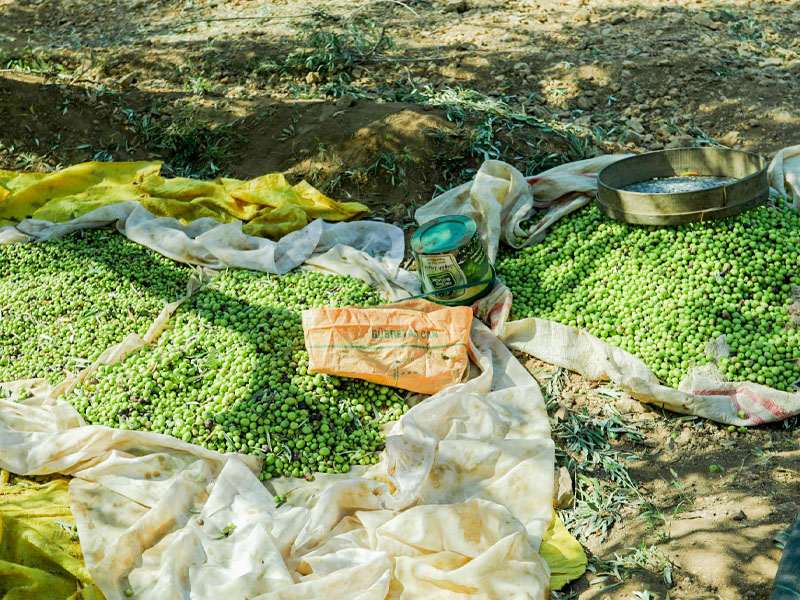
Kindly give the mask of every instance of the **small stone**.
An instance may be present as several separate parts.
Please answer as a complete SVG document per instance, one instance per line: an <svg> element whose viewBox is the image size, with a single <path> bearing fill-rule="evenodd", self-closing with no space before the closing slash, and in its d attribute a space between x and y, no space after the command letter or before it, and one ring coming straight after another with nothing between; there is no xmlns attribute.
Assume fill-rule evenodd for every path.
<svg viewBox="0 0 800 600"><path fill-rule="evenodd" d="M626 121L626 125L633 131L640 134L645 131L643 124L639 120L635 119L630 119Z"/></svg>
<svg viewBox="0 0 800 600"><path fill-rule="evenodd" d="M542 119L549 119L553 118L553 114L543 106L536 105L532 107L531 112L536 116Z"/></svg>
<svg viewBox="0 0 800 600"><path fill-rule="evenodd" d="M317 83L321 81L321 76L319 72L308 72L305 78L306 83L309 84Z"/></svg>
<svg viewBox="0 0 800 600"><path fill-rule="evenodd" d="M732 131L719 138L719 142L726 146L733 147L741 144L741 139L739 131Z"/></svg>
<svg viewBox="0 0 800 600"><path fill-rule="evenodd" d="M745 520L747 519L747 515L745 514L743 510L740 510L732 516L732 519L736 521L740 521Z"/></svg>
<svg viewBox="0 0 800 600"><path fill-rule="evenodd" d="M562 467L559 469L554 492L554 507L558 509L565 509L572 505L574 497L571 477L566 467Z"/></svg>
<svg viewBox="0 0 800 600"><path fill-rule="evenodd" d="M568 412L567 411L566 407L562 406L561 406L556 412L554 416L557 421L561 422L566 420Z"/></svg>
<svg viewBox="0 0 800 600"><path fill-rule="evenodd" d="M714 21L705 13L700 12L695 15L692 20L695 24L711 29L717 29L720 25Z"/></svg>
<svg viewBox="0 0 800 600"><path fill-rule="evenodd" d="M627 17L625 15L619 14L615 14L610 20L610 24L615 25L622 24L620 23L624 23L627 21Z"/></svg>
<svg viewBox="0 0 800 600"><path fill-rule="evenodd" d="M513 68L515 71L519 71L527 73L531 71L531 68L529 64L524 62L519 62L515 64L514 64Z"/></svg>
<svg viewBox="0 0 800 600"><path fill-rule="evenodd" d="M670 149L692 147L694 139L689 136L683 135L674 137L668 144L666 144L665 148Z"/></svg>
<svg viewBox="0 0 800 600"><path fill-rule="evenodd" d="M335 104L337 108L348 108L353 106L357 103L357 99L353 96L349 94L344 94L337 100Z"/></svg>
<svg viewBox="0 0 800 600"><path fill-rule="evenodd" d="M661 58L663 59L658 60L656 64L660 67L665 67L669 66L673 63L670 59L666 58Z"/></svg>
<svg viewBox="0 0 800 600"><path fill-rule="evenodd" d="M615 401L614 406L621 414L644 413L645 409L642 404L632 398L624 396ZM647 141L645 137L644 141Z"/></svg>
<svg viewBox="0 0 800 600"><path fill-rule="evenodd" d="M576 11L573 17L573 21L578 22L588 22L590 19L590 12L584 9Z"/></svg>
<svg viewBox="0 0 800 600"><path fill-rule="evenodd" d="M624 60L626 61L622 61L622 67L626 69L630 69L635 68L636 64L634 61L628 60Z"/></svg>
<svg viewBox="0 0 800 600"><path fill-rule="evenodd" d="M788 73L796 75L800 73L800 60L793 60L786 65L785 69Z"/></svg>
<svg viewBox="0 0 800 600"><path fill-rule="evenodd" d="M444 12L448 13L453 12L459 13L464 13L470 9L469 4L466 0L452 0L444 6Z"/></svg>
<svg viewBox="0 0 800 600"><path fill-rule="evenodd" d="M759 62L759 67L779 66L783 65L781 59L774 57L769 57Z"/></svg>
<svg viewBox="0 0 800 600"><path fill-rule="evenodd" d="M586 95L581 95L577 98L576 103L577 107L582 110L587 110L591 109L594 105L594 101Z"/></svg>

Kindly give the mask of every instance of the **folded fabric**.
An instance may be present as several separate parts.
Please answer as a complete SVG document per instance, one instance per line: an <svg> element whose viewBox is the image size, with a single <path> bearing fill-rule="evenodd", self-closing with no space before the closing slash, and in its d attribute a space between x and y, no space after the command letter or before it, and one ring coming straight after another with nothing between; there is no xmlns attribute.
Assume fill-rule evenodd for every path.
<svg viewBox="0 0 800 600"><path fill-rule="evenodd" d="M559 517L555 515L550 527L543 538L539 552L540 556L547 562L550 570L550 590L560 590L569 582L579 578L586 572L587 564L587 557L581 545L569 532Z"/></svg>
<svg viewBox="0 0 800 600"><path fill-rule="evenodd" d="M68 478L60 477L44 482L23 478L15 478L7 484L9 473L3 470L0 474L0 596L5 600L103 600L103 595L92 582L92 578L84 564L82 554L68 500Z"/></svg>
<svg viewBox="0 0 800 600"><path fill-rule="evenodd" d="M275 239L303 227L317 218L335 222L358 219L368 214L370 209L357 202L340 203L329 198L304 181L291 186L281 173L270 174L247 181L223 178L212 181L203 181L185 178L166 179L160 176L161 163L156 162L88 162L47 174L0 171L0 226L16 223L26 218L31 218L60 223L72 220L100 207L133 200L139 202L153 214L175 218L185 224L206 216L223 223L238 220L244 221L243 231L250 235Z"/></svg>

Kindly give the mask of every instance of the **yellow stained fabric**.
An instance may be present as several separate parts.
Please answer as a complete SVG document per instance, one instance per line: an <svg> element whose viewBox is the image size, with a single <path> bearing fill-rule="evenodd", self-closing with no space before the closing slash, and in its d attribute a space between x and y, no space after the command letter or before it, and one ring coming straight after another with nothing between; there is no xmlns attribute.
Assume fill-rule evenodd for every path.
<svg viewBox="0 0 800 600"><path fill-rule="evenodd" d="M580 544L567 530L560 518L556 515L542 541L540 548L540 555L548 564L551 571L550 586L552 590L559 590L569 582L580 577L586 572L587 558L583 549Z"/></svg>
<svg viewBox="0 0 800 600"><path fill-rule="evenodd" d="M103 595L92 582L92 578L84 565L80 545L74 532L74 522L68 502L68 478L59 477L43 482L21 477L10 476L6 471L0 471L0 598L7 600L103 600Z"/></svg>
<svg viewBox="0 0 800 600"><path fill-rule="evenodd" d="M103 600L103 596L95 586L83 563L80 545L69 529L74 523L68 501L68 478L56 478L44 483L21 477L14 477L11 484L5 483L9 473L0 470L0 597L6 600ZM582 576L586 572L587 559L581 546L556 515L540 546L540 555L549 565L551 572L550 587L558 591L569 582Z"/></svg>
<svg viewBox="0 0 800 600"><path fill-rule="evenodd" d="M35 174L0 171L0 225L13 224L27 217L56 222L66 222L102 206L134 200L158 216L174 217L185 224L202 217L209 217L220 222L227 222L237 219L244 222L243 230L248 234L276 239L305 225L317 217L329 221L343 221L361 218L369 213L368 207L356 202L339 203L327 197L303 180L292 187L281 173L270 174L247 181L223 178L212 181L202 181L184 178L165 179L159 175L161 166L158 162L137 162L121 163L89 162L69 167L50 174Z"/></svg>

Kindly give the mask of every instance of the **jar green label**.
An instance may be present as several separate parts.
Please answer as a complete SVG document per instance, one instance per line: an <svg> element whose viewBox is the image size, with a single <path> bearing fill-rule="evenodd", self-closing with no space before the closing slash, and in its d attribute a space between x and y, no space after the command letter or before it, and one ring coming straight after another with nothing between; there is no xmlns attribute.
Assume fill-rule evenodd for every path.
<svg viewBox="0 0 800 600"><path fill-rule="evenodd" d="M473 233L445 252L427 253L418 248L415 252L418 272L425 292L434 292L457 286L468 285L472 283L479 284L461 289L442 292L432 295L432 300L446 304L467 304L482 297L491 289L493 282L493 272L480 240L475 233ZM421 232L435 238L438 232L430 230L438 226L448 226L448 222L442 223L431 223L428 230Z"/></svg>
<svg viewBox="0 0 800 600"><path fill-rule="evenodd" d="M453 254L445 254L441 255L418 255L418 268L421 274L424 287L427 291L434 291L468 283L465 274L459 266ZM442 300L451 300L462 294L467 290L458 290L435 295Z"/></svg>

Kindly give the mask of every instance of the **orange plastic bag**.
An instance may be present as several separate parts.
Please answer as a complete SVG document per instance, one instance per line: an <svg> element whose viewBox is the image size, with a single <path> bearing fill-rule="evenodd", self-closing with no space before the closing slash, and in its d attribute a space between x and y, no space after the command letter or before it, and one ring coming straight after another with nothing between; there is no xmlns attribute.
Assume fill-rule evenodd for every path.
<svg viewBox="0 0 800 600"><path fill-rule="evenodd" d="M309 353L309 371L356 378L426 394L433 394L450 385L461 381L469 369L468 342L473 313L470 307L445 307L420 298L378 307L321 308L303 311L302 318L306 348Z"/></svg>

